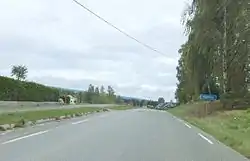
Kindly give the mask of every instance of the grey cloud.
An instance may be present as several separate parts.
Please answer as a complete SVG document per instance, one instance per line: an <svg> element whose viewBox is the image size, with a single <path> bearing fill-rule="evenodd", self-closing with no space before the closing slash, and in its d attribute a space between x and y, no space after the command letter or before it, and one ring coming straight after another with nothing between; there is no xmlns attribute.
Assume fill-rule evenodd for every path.
<svg viewBox="0 0 250 161"><path fill-rule="evenodd" d="M156 98L159 96L164 96L168 99L173 98L173 90L176 84L175 72L178 55L177 51L180 45L185 39L183 32L179 24L181 12L184 5L184 0L174 1L170 1L158 0L153 3L148 1L136 0L128 0L118 1L114 0L102 1L92 0L80 1L111 22L140 40L165 53L165 57L147 49L143 46L126 37L109 26L100 21L72 2L67 0L39 0L35 1L29 0L25 0L14 7L8 0L3 0L4 3L0 2L0 21L3 22L0 33L0 72L7 75L11 65L20 64L24 64L28 66L29 70L29 79L50 85L68 88L85 89L90 83L98 85L113 85L120 94L150 98ZM26 6L34 6L31 8Z"/></svg>

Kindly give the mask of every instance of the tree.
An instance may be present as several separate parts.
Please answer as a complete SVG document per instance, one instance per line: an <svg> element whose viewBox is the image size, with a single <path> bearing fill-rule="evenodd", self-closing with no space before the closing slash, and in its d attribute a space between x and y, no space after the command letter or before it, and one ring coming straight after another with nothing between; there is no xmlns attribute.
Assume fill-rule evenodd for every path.
<svg viewBox="0 0 250 161"><path fill-rule="evenodd" d="M91 83L88 88L88 92L90 93L94 93L95 89L95 88Z"/></svg>
<svg viewBox="0 0 250 161"><path fill-rule="evenodd" d="M95 94L95 95L99 96L100 92L99 93L99 89L100 88L96 87L94 92Z"/></svg>
<svg viewBox="0 0 250 161"><path fill-rule="evenodd" d="M158 103L165 103L165 101L163 97L159 97L158 99Z"/></svg>
<svg viewBox="0 0 250 161"><path fill-rule="evenodd" d="M95 93L95 87L91 84L90 84L86 93L86 101L89 103L94 103L93 100L93 98L95 94L94 91Z"/></svg>
<svg viewBox="0 0 250 161"><path fill-rule="evenodd" d="M108 94L109 98L110 97L114 96L115 93L112 87L110 86L109 85L107 90Z"/></svg>
<svg viewBox="0 0 250 161"><path fill-rule="evenodd" d="M12 65L11 76L15 76L17 80L25 80L27 76L28 70L26 66L22 65L17 65L19 66L13 66Z"/></svg>
<svg viewBox="0 0 250 161"><path fill-rule="evenodd" d="M142 107L144 106L145 102L145 100L140 100L139 106Z"/></svg>
<svg viewBox="0 0 250 161"><path fill-rule="evenodd" d="M102 85L100 89L100 93L103 94L105 94L105 89L103 85Z"/></svg>

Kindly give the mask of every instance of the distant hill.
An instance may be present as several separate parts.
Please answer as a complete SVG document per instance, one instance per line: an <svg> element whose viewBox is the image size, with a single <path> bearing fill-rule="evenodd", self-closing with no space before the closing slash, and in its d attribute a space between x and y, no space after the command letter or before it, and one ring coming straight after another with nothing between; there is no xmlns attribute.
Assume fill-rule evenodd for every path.
<svg viewBox="0 0 250 161"><path fill-rule="evenodd" d="M64 91L73 92L82 92L85 90L73 89L65 88L52 86L49 86L49 87L57 89L60 91Z"/></svg>
<svg viewBox="0 0 250 161"><path fill-rule="evenodd" d="M84 90L71 89L65 88L56 88L63 91L79 92L83 92Z"/></svg>
<svg viewBox="0 0 250 161"><path fill-rule="evenodd" d="M55 87L51 87L54 88L64 91L75 92L82 92L86 90L71 89L67 88ZM137 98L133 97L125 96L119 96L124 100L134 100L132 99L141 101L142 100L146 100L144 99Z"/></svg>
<svg viewBox="0 0 250 161"><path fill-rule="evenodd" d="M143 99L132 97L124 96L120 96L122 99L127 100L133 100L131 99L139 100L139 101L143 100Z"/></svg>

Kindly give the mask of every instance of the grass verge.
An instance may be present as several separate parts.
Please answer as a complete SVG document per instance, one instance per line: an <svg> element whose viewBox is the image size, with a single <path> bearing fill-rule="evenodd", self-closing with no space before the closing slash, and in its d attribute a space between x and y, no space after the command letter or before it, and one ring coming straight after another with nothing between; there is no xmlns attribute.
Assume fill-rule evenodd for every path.
<svg viewBox="0 0 250 161"><path fill-rule="evenodd" d="M127 106L123 105L125 106L117 106L109 107L109 109L116 110L126 110L135 108L132 106Z"/></svg>
<svg viewBox="0 0 250 161"><path fill-rule="evenodd" d="M67 115L71 115L79 113L83 113L92 112L99 110L101 110L101 108L85 107L80 107L82 108L63 109L54 109L46 110L32 111L16 112L4 113L0 114L0 124L19 124L17 123L24 121L22 120L29 121L33 121L42 119L53 118Z"/></svg>
<svg viewBox="0 0 250 161"><path fill-rule="evenodd" d="M245 110L223 111L218 111L212 114L201 117L196 117L198 116L193 115L194 111L198 109L196 108L201 108L202 104L196 104L192 105L183 105L169 110L169 112L196 126L215 137L217 139L222 142L226 145L241 153L243 155L250 158L250 110Z"/></svg>

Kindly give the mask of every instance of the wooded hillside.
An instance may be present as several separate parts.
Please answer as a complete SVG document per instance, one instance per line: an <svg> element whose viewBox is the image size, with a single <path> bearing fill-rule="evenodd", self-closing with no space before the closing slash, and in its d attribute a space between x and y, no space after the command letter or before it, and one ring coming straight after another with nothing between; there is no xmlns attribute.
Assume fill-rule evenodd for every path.
<svg viewBox="0 0 250 161"><path fill-rule="evenodd" d="M49 87L39 84L31 82L27 82L23 81L15 80L11 78L0 76L0 100L9 101L34 101L38 102L47 101L58 101L59 95L59 90L55 88Z"/></svg>

